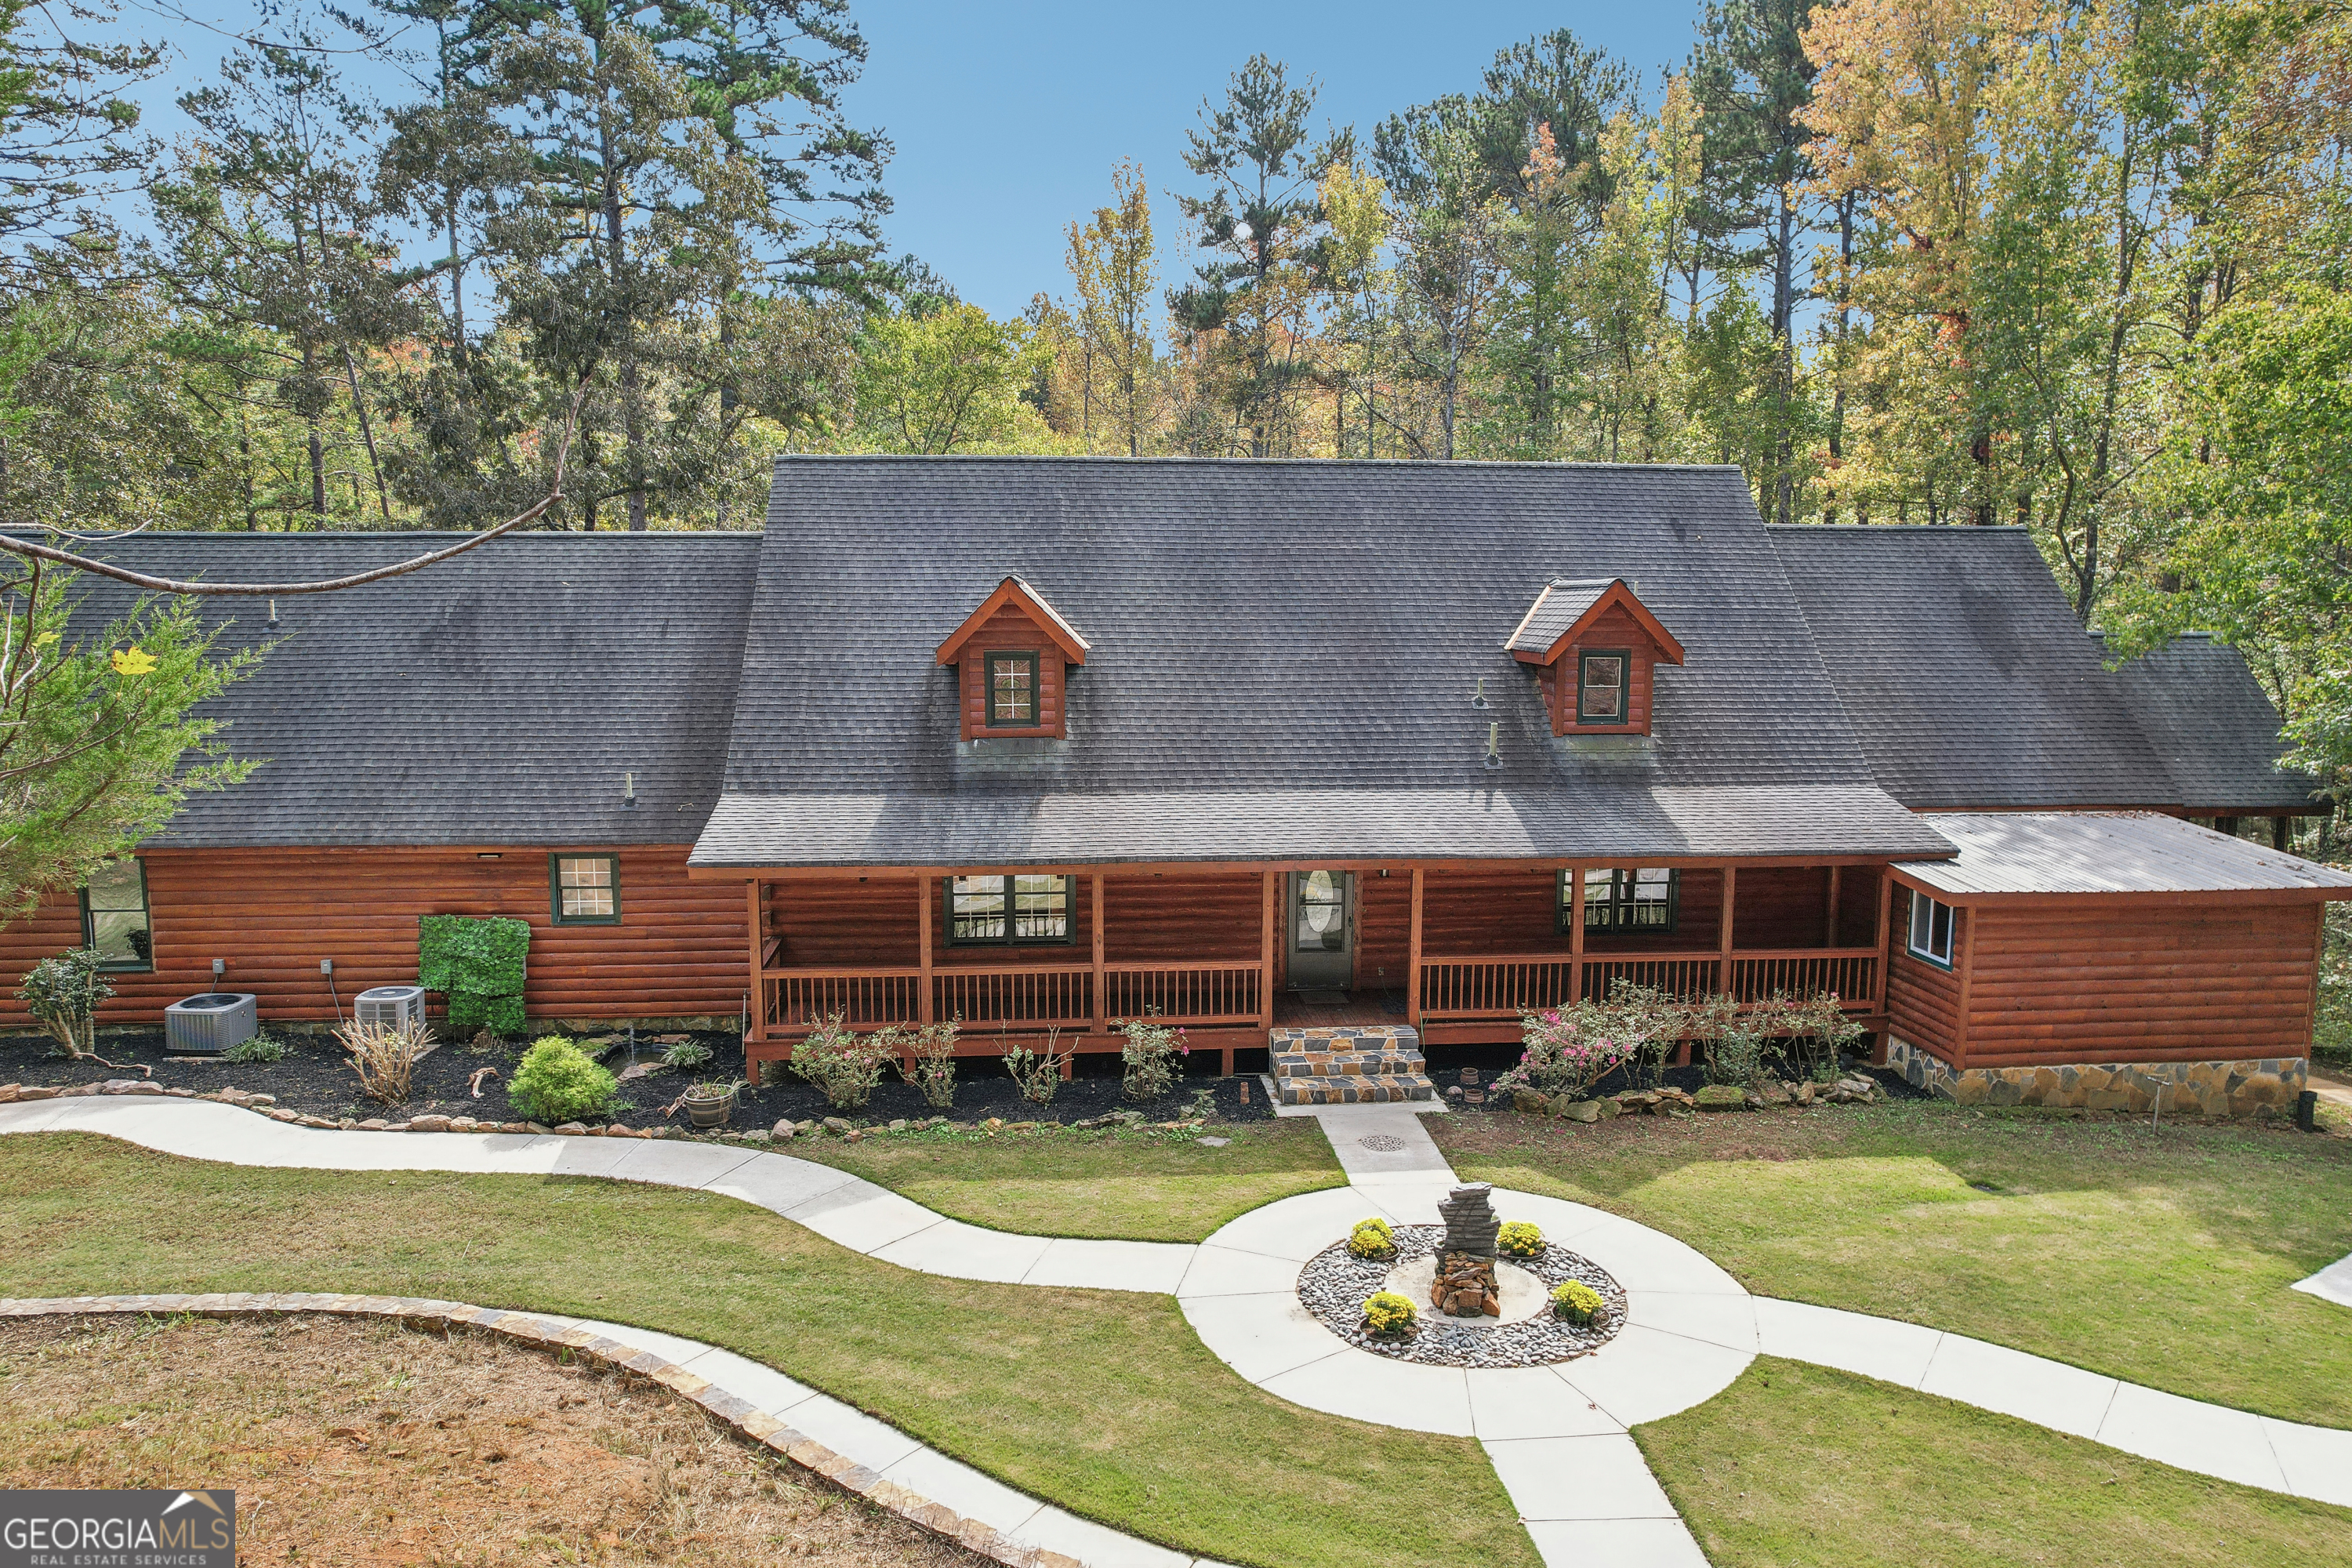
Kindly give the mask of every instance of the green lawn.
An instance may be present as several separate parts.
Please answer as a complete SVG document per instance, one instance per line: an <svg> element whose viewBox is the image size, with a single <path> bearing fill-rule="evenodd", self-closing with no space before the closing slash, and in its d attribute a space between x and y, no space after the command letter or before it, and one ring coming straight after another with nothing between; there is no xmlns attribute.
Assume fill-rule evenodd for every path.
<svg viewBox="0 0 2352 1568"><path fill-rule="evenodd" d="M946 1215L988 1227L1029 1234L1163 1241L1199 1241L1234 1217L1277 1199L1347 1181L1318 1124L1308 1119L1210 1126L1209 1134L1230 1140L1223 1148L1202 1145L1194 1134L1105 1130L986 1133L962 1127L867 1139L853 1144L830 1137L784 1144L782 1152L850 1171Z"/></svg>
<svg viewBox="0 0 2352 1568"><path fill-rule="evenodd" d="M2352 1511L2191 1475L2011 1419L1830 1370L1766 1357L1715 1401L1635 1431L1645 1456L1717 1568L1977 1568L2040 1563L2071 1568L2141 1568L2153 1564L2238 1567L2352 1563Z"/></svg>
<svg viewBox="0 0 2352 1568"><path fill-rule="evenodd" d="M2286 1288L2352 1249L2352 1138L2231 1126L2063 1120L2041 1112L1976 1111L1916 1101L1866 1108L1605 1121L1591 1127L1510 1115L1430 1118L1432 1131L1464 1176L1588 1202L1654 1226L1699 1247L1757 1292L1901 1319L1980 1337L2192 1397L2310 1423L2352 1427L2352 1311Z"/></svg>
<svg viewBox="0 0 2352 1568"><path fill-rule="evenodd" d="M0 1138L0 1295L51 1297L101 1293L296 1290L413 1294L639 1324L719 1343L795 1375L1022 1489L1137 1534L1233 1563L1353 1567L1372 1562L1534 1564L1533 1549L1476 1443L1393 1430L1307 1412L1254 1389L1205 1350L1168 1297L950 1281L860 1258L763 1210L710 1194L595 1180L243 1169L163 1156L90 1135L47 1133Z"/></svg>

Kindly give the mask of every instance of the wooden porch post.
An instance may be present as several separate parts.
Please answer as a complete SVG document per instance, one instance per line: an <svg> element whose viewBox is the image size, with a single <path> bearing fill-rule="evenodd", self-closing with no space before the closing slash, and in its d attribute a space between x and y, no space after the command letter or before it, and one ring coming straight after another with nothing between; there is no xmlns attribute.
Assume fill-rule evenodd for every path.
<svg viewBox="0 0 2352 1568"><path fill-rule="evenodd" d="M1828 898L1822 946L1833 949L1839 945L1840 925L1841 867L1832 864L1828 869Z"/></svg>
<svg viewBox="0 0 2352 1568"><path fill-rule="evenodd" d="M763 976L764 952L761 885L756 878L747 879L747 920L751 995L748 1030L745 1037L747 1079L756 1086L759 1073L758 1064L752 1061L750 1047L765 1040L766 992Z"/></svg>
<svg viewBox="0 0 2352 1568"><path fill-rule="evenodd" d="M1584 990L1585 892L1583 868L1571 864L1564 872L1570 883L1570 921L1571 982L1565 1002L1572 1004L1582 1000Z"/></svg>
<svg viewBox="0 0 2352 1568"><path fill-rule="evenodd" d="M1278 872L1267 870L1263 875L1259 1027L1270 1035L1274 1012L1274 972ZM1229 1077L1232 1071L1231 1054L1228 1050L1223 1058L1223 1070Z"/></svg>
<svg viewBox="0 0 2352 1568"><path fill-rule="evenodd" d="M1871 999L1871 1015L1881 1021L1876 1046L1873 1053L1873 1065L1884 1066L1887 1060L1886 1032L1884 1026L1888 971L1891 966L1891 950L1889 939L1893 886L1890 868L1883 868L1879 879L1875 923L1874 948L1875 952Z"/></svg>
<svg viewBox="0 0 2352 1568"><path fill-rule="evenodd" d="M1727 865L1723 872L1723 886L1719 919L1717 989L1727 994L1733 991L1733 952L1737 874L1737 867ZM1677 1063L1686 1066L1690 1058L1691 1045L1685 1040L1677 1048Z"/></svg>
<svg viewBox="0 0 2352 1568"><path fill-rule="evenodd" d="M933 879L927 875L918 878L919 904L919 980L918 1016L920 1025L929 1026L935 1022L935 1003L933 975Z"/></svg>
<svg viewBox="0 0 2352 1568"><path fill-rule="evenodd" d="M1098 1037L1107 1033L1106 1005L1104 996L1104 973L1106 949L1105 877L1097 871L1091 879L1092 913L1092 1010L1093 1030Z"/></svg>
<svg viewBox="0 0 2352 1568"><path fill-rule="evenodd" d="M1417 866L1412 872L1409 935L1406 1015L1408 1020L1417 1030L1423 1026L1423 965L1424 869Z"/></svg>

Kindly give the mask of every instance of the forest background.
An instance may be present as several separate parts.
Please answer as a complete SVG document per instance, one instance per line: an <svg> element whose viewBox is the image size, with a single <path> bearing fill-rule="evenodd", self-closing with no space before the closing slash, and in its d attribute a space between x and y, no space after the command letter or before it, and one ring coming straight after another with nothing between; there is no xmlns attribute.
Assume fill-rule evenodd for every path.
<svg viewBox="0 0 2352 1568"><path fill-rule="evenodd" d="M1018 316L992 316L919 258L885 248L888 136L845 113L843 93L873 62L846 0L372 0L362 8L270 12L267 36L224 37L216 70L135 42L107 12L0 3L0 518L55 529L480 529L543 496L567 410L581 410L565 500L541 524L561 529L756 528L775 454L814 451L1731 463L1773 522L2024 527L2116 659L2195 628L2240 647L2331 792L2352 772L2352 7L2318 0L1716 0L1672 68L1646 72L1559 29L1509 46L1462 89L1351 126L1318 117L1318 82L1240 44L1230 79L1208 84L1180 168L1146 171L1106 150L1102 205L1068 221L1065 267ZM171 86L185 134L147 134L134 103ZM380 104L353 84L389 58L415 91ZM2338 854L2333 816L2310 825L2305 848Z"/></svg>

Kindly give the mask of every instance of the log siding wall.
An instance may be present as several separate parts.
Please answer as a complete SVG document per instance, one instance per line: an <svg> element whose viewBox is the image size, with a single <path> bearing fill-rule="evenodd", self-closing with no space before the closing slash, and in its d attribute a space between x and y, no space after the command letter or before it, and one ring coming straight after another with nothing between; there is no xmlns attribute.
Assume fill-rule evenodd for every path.
<svg viewBox="0 0 2352 1568"><path fill-rule="evenodd" d="M2137 902L2112 906L2066 905L1983 907L1973 911L1964 1065L1978 1068L2096 1062L2215 1060L2304 1056L2309 1051L2319 904L2238 904L2217 908Z"/></svg>
<svg viewBox="0 0 2352 1568"><path fill-rule="evenodd" d="M415 982L418 916L430 913L511 916L533 927L525 1001L530 1017L734 1016L746 994L746 913L741 886L686 879L687 845L618 847L578 845L569 851L619 857L622 921L612 926L552 924L546 847L507 847L488 860L475 849L419 848L153 850L145 853L155 969L109 974L118 995L100 1009L104 1024L154 1023L166 1005L214 987L211 961L226 961L225 986L257 994L264 1020L321 1021L334 1017L336 1003L318 963L333 959L335 991L347 1013L352 995L371 985ZM71 892L51 897L33 917L0 930L0 1027L30 1025L14 987L34 963L80 942L79 901Z"/></svg>
<svg viewBox="0 0 2352 1568"><path fill-rule="evenodd" d="M991 616L969 639L959 657L958 676L962 695L962 739L1064 736L1063 689L1066 674L1062 651L1024 608L1009 603ZM1036 658L1036 726L990 726L987 657L989 652L1034 652Z"/></svg>

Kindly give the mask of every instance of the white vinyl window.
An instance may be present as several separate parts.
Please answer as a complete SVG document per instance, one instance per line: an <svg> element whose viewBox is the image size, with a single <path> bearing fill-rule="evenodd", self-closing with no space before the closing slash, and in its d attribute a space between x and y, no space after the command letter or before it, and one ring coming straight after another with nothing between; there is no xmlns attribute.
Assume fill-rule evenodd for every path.
<svg viewBox="0 0 2352 1568"><path fill-rule="evenodd" d="M1951 969L1955 925L1955 909L1914 889L1910 895L1910 909L1906 946L1911 954L1944 968Z"/></svg>

